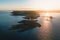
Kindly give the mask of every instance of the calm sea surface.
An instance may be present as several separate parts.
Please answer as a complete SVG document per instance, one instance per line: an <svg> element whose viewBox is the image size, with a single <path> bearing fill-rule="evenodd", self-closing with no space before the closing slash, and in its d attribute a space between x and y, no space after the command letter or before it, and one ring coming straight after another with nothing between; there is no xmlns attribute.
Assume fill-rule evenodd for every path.
<svg viewBox="0 0 60 40"><path fill-rule="evenodd" d="M21 18L24 16L12 16L10 11L0 11L0 40L60 40L60 17L59 16L51 21L46 21L45 19L42 23L41 20L42 19L38 18L38 23L42 25L41 27L36 27L32 29L22 32L12 31L14 30L9 30L9 29L12 25L16 25L17 23L18 22L23 20L25 18ZM58 15L59 15L59 14L58 13Z"/></svg>

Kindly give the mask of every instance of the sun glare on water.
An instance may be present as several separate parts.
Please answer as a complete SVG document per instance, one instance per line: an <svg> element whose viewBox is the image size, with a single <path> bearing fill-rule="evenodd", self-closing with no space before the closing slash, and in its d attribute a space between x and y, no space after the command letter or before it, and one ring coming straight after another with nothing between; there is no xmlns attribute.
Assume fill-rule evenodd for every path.
<svg viewBox="0 0 60 40"><path fill-rule="evenodd" d="M44 14L46 15L44 16L50 16L48 12Z"/></svg>

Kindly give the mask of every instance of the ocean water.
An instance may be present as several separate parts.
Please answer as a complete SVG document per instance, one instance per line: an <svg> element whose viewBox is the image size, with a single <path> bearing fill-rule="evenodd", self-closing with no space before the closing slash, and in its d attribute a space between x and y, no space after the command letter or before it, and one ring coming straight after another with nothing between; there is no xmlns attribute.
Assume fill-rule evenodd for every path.
<svg viewBox="0 0 60 40"><path fill-rule="evenodd" d="M32 29L22 32L12 31L14 30L9 30L9 29L12 25L16 25L17 23L18 22L24 20L23 16L12 16L10 11L0 11L0 40L60 40L60 17L59 16L55 19L54 19L51 21L43 21L42 24L39 17L38 19L38 23L42 25L41 27L36 27ZM58 15L59 15L59 14L58 13Z"/></svg>

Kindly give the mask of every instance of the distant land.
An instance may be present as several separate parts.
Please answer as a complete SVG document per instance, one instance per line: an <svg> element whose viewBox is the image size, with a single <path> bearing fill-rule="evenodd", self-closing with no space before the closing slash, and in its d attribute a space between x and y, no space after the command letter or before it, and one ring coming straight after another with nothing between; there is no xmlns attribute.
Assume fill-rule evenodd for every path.
<svg viewBox="0 0 60 40"><path fill-rule="evenodd" d="M1 10L5 10L9 11L7 10L12 11L34 11L43 13L47 12L51 12L60 13L60 10L56 9L58 10L44 10L40 9L30 8L17 8L13 9L15 8L9 9L1 9L0 7L0 12Z"/></svg>

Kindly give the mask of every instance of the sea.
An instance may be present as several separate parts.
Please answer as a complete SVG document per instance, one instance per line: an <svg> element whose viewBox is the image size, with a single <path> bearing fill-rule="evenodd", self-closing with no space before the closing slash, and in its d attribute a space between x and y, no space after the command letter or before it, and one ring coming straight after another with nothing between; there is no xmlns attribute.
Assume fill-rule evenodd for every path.
<svg viewBox="0 0 60 40"><path fill-rule="evenodd" d="M35 27L33 28L22 32L18 31L10 30L10 28L13 24L14 25L18 24L18 22L24 20L23 16L15 16L11 15L12 13L11 12L13 11L0 11L0 40L60 40L60 15L59 17L60 13L55 13L54 12L54 16L57 14L58 16L57 17L52 19L51 21L45 21L47 20L42 21L40 17L36 18L39 20L37 22L42 26L40 27ZM28 27L30 27L29 25ZM31 26L32 26L32 25L31 24Z"/></svg>

